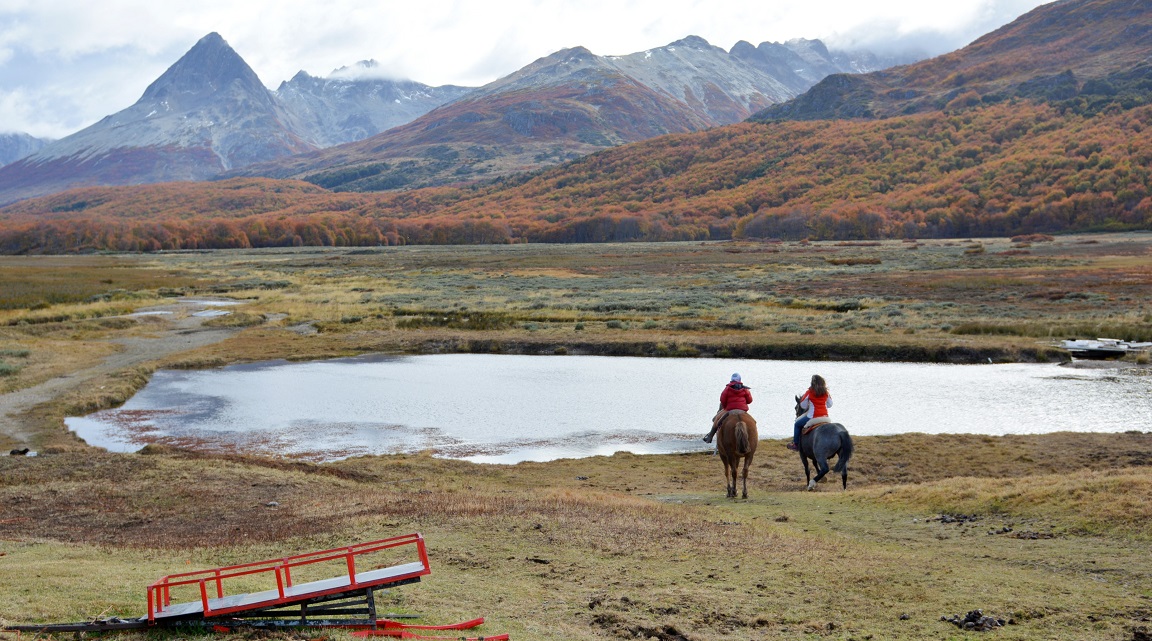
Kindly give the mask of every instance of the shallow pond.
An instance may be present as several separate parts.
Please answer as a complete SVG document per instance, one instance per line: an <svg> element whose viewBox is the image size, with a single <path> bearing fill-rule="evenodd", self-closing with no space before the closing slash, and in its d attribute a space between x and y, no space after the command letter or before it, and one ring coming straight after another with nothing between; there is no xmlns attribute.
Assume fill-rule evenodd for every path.
<svg viewBox="0 0 1152 641"><path fill-rule="evenodd" d="M831 415L858 436L909 432L1002 434L1065 431L1115 432L1152 427L1152 377L1111 369L1077 369L1035 364L966 365L602 357L455 354L403 357L374 356L301 363L279 361L200 371L158 371L148 385L120 408L67 419L68 426L90 444L116 451L134 451L152 442L217 452L234 451L323 460L359 455L433 450L438 456L499 463L589 456L616 452L661 453L710 449L701 440L717 407L720 392L733 372L739 372L755 397L750 411L759 423L761 439L782 439L791 435L793 395L801 393L814 372L827 378L834 402Z"/></svg>

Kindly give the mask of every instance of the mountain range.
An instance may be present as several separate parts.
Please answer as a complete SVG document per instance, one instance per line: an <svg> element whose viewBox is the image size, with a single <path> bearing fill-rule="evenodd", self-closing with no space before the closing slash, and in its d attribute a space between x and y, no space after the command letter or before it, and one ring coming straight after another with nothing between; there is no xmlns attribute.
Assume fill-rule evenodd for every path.
<svg viewBox="0 0 1152 641"><path fill-rule="evenodd" d="M218 33L203 38L148 87L136 104L0 169L0 203L86 186L205 180L227 175L304 176L323 186L341 189L385 189L475 179L553 164L604 148L667 133L687 132L738 121L766 106L792 97L830 72L863 72L904 58L881 58L867 52L831 52L818 41L736 45L731 54L693 36L658 49L625 56L599 57L582 48L564 49L479 89L452 86L432 87L415 82L383 80L370 60L319 79L302 71L272 93Z"/></svg>
<svg viewBox="0 0 1152 641"><path fill-rule="evenodd" d="M464 93L463 87L433 88L418 84L369 79L317 79L302 73L281 86L283 97L267 89L247 63L215 32L204 37L148 87L137 103L0 169L0 203L80 186L207 180L225 171L286 155L306 152L357 135L368 135Z"/></svg>
<svg viewBox="0 0 1152 641"><path fill-rule="evenodd" d="M305 181L258 178L77 189L0 208L0 253L264 246L786 238L850 239L1002 236L1100 230L1152 230L1152 41L1152 3L1123 0L1060 0L1039 7L955 53L910 65L861 75L834 74L796 98L744 122L695 132L665 135L600 151L544 170L510 175L489 182L378 193L335 192ZM602 64L582 60L583 51L569 50L538 62L546 68L569 65L608 73ZM412 136L454 127L433 114L468 114L453 109L470 95L425 114L426 127ZM418 121L378 135L386 138ZM521 77L503 79L518 88ZM634 84L635 96L649 96Z"/></svg>
<svg viewBox="0 0 1152 641"><path fill-rule="evenodd" d="M611 147L670 133L685 133L738 122L765 106L792 98L830 72L861 72L909 58L882 58L867 52L830 52L819 40L793 40L785 43L737 44L730 53L694 35L666 46L623 56L599 56L582 47L561 50L403 125L361 141L247 167L230 175L303 179L331 189L360 191L405 188L470 181L535 169Z"/></svg>

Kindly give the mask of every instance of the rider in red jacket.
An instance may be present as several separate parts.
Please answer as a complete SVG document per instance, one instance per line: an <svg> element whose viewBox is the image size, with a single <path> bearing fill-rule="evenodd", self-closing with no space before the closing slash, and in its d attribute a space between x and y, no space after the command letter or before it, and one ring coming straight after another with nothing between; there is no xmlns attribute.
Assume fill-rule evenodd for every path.
<svg viewBox="0 0 1152 641"><path fill-rule="evenodd" d="M720 418L728 411L737 410L747 411L749 406L753 399L749 388L743 385L739 373L734 373L722 392L720 398L720 409L714 417L711 431L702 439L707 443L711 443L714 435L718 428Z"/></svg>

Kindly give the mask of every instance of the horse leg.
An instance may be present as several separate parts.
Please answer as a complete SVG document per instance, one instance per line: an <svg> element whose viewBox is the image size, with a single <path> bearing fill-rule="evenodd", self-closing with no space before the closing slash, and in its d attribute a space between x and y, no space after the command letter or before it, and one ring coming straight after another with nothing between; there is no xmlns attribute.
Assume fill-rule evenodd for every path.
<svg viewBox="0 0 1152 641"><path fill-rule="evenodd" d="M747 499L748 497L747 484L747 480L749 468L752 462L753 456L751 454L744 456L744 460L742 472L742 482L743 486L742 493L742 498Z"/></svg>
<svg viewBox="0 0 1152 641"><path fill-rule="evenodd" d="M818 474L812 481L813 485L821 481L827 474L829 470L827 459L823 457L819 457L815 459L815 463Z"/></svg>
<svg viewBox="0 0 1152 641"><path fill-rule="evenodd" d="M806 478L806 483L811 484L811 476L808 458L802 452L801 456L800 456L803 464ZM811 487L808 488L811 489Z"/></svg>
<svg viewBox="0 0 1152 641"><path fill-rule="evenodd" d="M730 464L726 455L723 458L725 484L726 490L726 496L729 497L733 496L733 491L731 486L729 483L729 479L732 473L730 470Z"/></svg>
<svg viewBox="0 0 1152 641"><path fill-rule="evenodd" d="M739 471L739 459L736 457L731 457L729 461L727 462L729 467L728 490L727 496L734 499L737 495L737 482Z"/></svg>

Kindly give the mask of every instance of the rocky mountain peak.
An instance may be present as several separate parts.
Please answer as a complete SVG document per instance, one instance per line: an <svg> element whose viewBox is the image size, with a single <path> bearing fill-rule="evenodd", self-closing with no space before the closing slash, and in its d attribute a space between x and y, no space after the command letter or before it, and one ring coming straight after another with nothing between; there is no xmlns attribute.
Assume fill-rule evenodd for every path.
<svg viewBox="0 0 1152 641"><path fill-rule="evenodd" d="M222 91L234 89L259 95L266 95L267 91L256 74L218 33L213 32L200 39L192 48L146 89L139 102L143 103L162 104L170 111L192 108Z"/></svg>
<svg viewBox="0 0 1152 641"><path fill-rule="evenodd" d="M596 58L595 54L583 46L577 46L570 48L562 49L553 54L542 59L543 60L555 62L583 62L591 58Z"/></svg>
<svg viewBox="0 0 1152 641"><path fill-rule="evenodd" d="M695 35L691 35L671 43L664 48L688 48L703 51L707 51L716 48L703 38Z"/></svg>
<svg viewBox="0 0 1152 641"><path fill-rule="evenodd" d="M794 38L786 41L785 45L794 51L807 50L811 51L825 58L832 57L825 43L818 39Z"/></svg>
<svg viewBox="0 0 1152 641"><path fill-rule="evenodd" d="M382 71L378 62L374 59L360 60L352 65L342 66L334 70L329 74L329 78L351 79L374 78L382 78Z"/></svg>
<svg viewBox="0 0 1152 641"><path fill-rule="evenodd" d="M756 46L745 40L741 40L735 43L729 53L733 55L741 58L755 55L756 50Z"/></svg>

